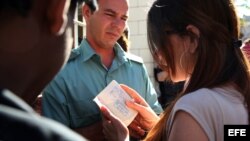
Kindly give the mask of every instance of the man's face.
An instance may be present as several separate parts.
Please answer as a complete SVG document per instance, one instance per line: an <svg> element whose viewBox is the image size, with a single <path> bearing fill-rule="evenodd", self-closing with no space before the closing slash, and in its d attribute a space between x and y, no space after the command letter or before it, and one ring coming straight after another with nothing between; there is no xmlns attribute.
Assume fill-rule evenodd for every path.
<svg viewBox="0 0 250 141"><path fill-rule="evenodd" d="M87 37L90 42L94 42L96 44L100 47L105 48L112 48L123 32L127 23L128 15L128 4L127 0L99 0L99 10L96 11L86 20L87 24Z"/></svg>

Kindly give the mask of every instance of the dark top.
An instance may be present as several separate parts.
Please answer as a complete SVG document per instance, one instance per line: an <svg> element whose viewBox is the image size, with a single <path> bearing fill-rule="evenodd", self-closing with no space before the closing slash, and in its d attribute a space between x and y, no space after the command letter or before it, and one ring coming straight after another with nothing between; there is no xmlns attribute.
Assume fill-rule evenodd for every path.
<svg viewBox="0 0 250 141"><path fill-rule="evenodd" d="M12 93L7 90L0 89L0 141L15 141L19 140L26 141L87 141L83 137L61 124L49 119L42 117L32 110L33 109L22 100Z"/></svg>
<svg viewBox="0 0 250 141"><path fill-rule="evenodd" d="M177 94L181 92L184 86L185 82L186 81L175 82L175 83L170 80L160 81L157 79L157 74L161 72L162 70L163 72L163 70L157 67L155 68L154 69L154 74L155 80L159 83L160 97L159 95L158 99L163 109L165 109L170 103L172 101L176 98Z"/></svg>

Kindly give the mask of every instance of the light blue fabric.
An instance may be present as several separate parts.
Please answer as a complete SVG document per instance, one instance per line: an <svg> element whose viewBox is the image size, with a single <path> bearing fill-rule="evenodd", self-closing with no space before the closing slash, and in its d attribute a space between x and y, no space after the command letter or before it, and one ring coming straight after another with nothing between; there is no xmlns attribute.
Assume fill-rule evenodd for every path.
<svg viewBox="0 0 250 141"><path fill-rule="evenodd" d="M157 95L149 78L145 67L141 58L124 52L117 43L114 48L116 55L115 59L113 61L111 68L108 70L102 65L100 56L96 54L85 38L82 42L79 48L73 50L70 58L67 64L46 88L43 93L43 101L42 105L43 115L58 121L72 128L75 128L87 126L101 120L101 117L99 109L93 101L94 97L108 85L112 80L116 80L119 83L128 85L134 89L147 101L154 111L158 114L162 112L162 109L157 100Z"/></svg>

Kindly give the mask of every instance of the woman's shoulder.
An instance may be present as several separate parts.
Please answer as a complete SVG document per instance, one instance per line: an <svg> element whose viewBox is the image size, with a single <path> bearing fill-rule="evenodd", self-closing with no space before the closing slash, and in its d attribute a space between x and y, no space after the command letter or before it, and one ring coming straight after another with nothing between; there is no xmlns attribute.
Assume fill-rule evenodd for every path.
<svg viewBox="0 0 250 141"><path fill-rule="evenodd" d="M195 91L187 94L183 96L178 100L176 104L186 104L193 105L197 104L200 106L204 105L205 106L210 105L213 107L219 104L224 103L241 103L243 102L243 98L241 94L236 90L231 87L216 87L214 88L202 88Z"/></svg>
<svg viewBox="0 0 250 141"><path fill-rule="evenodd" d="M235 89L231 87L218 87L210 89L208 88L203 88L187 94L181 97L176 103L172 111L170 121L169 119L170 124L173 122L175 115L178 111L183 111L187 113L193 117L201 126L204 130L207 135L209 136L210 140L214 140L217 136L214 135L214 132L220 138L223 133L223 125L228 124L246 124L248 120L247 119L247 111L244 105L244 99L240 93Z"/></svg>
<svg viewBox="0 0 250 141"><path fill-rule="evenodd" d="M213 95L217 93L211 89L207 88L202 88L187 94L183 96L178 100L176 104L189 103L202 103L211 99L212 97L213 99Z"/></svg>

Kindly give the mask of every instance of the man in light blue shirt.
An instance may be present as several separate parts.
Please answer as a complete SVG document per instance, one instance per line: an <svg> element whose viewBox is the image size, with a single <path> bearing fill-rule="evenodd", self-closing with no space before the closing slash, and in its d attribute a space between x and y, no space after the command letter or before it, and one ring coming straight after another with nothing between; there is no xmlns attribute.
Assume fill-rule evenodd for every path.
<svg viewBox="0 0 250 141"><path fill-rule="evenodd" d="M43 115L58 121L68 126L91 140L103 140L100 111L97 105L93 101L94 97L100 92L113 80L115 80L119 83L125 84L136 90L148 103L154 111L159 114L163 111L157 100L157 95L150 80L145 67L141 58L125 52L122 49L116 42L125 28L128 15L128 5L127 0L99 0L99 9L95 12L90 9L88 5L83 5L83 14L85 18L87 31L86 38L82 42L79 48L74 49L68 62L65 67L46 88L43 93Z"/></svg>

